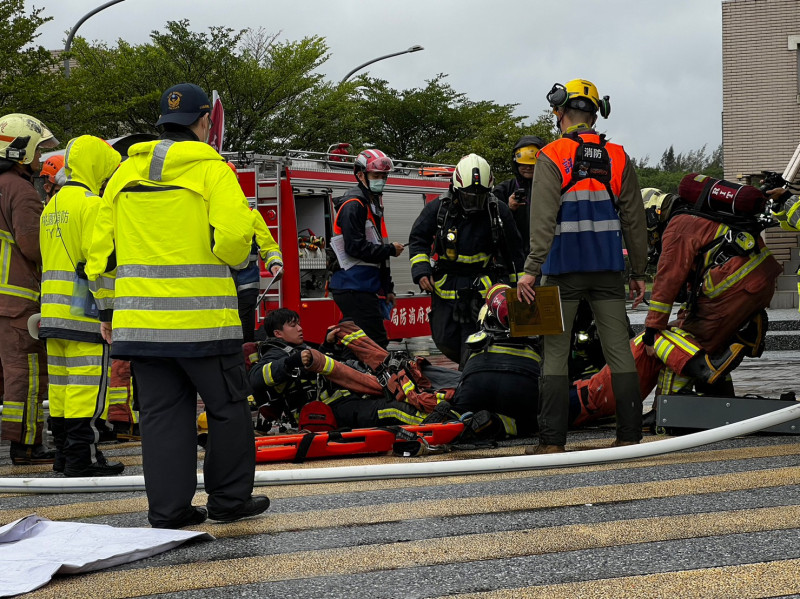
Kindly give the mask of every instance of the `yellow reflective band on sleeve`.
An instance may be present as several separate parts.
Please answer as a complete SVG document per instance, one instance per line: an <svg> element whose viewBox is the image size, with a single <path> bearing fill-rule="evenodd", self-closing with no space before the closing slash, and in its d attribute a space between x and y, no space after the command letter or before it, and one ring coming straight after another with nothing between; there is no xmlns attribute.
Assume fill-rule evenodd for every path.
<svg viewBox="0 0 800 599"><path fill-rule="evenodd" d="M379 420L393 418L408 425L420 425L425 417L419 414L413 415L396 408L387 408L385 409L377 409L377 415Z"/></svg>
<svg viewBox="0 0 800 599"><path fill-rule="evenodd" d="M716 298L740 281L752 272L768 257L773 254L765 247L757 254L756 254L733 273L721 281L715 286L711 278L711 272L706 273L703 283L702 290L703 295L709 298Z"/></svg>
<svg viewBox="0 0 800 599"><path fill-rule="evenodd" d="M425 263L430 263L430 256L426 254L418 254L410 257L410 263L413 265L420 263L427 262Z"/></svg>
<svg viewBox="0 0 800 599"><path fill-rule="evenodd" d="M633 340L633 342L635 346L641 345L643 339L644 333L640 333L640 334L636 336Z"/></svg>
<svg viewBox="0 0 800 599"><path fill-rule="evenodd" d="M10 244L15 244L15 241L13 237L10 232L0 229L0 241L9 243Z"/></svg>
<svg viewBox="0 0 800 599"><path fill-rule="evenodd" d="M784 206L786 213L786 219L789 225L794 228L797 229L800 222L800 199L797 195L793 195L787 201Z"/></svg>
<svg viewBox="0 0 800 599"><path fill-rule="evenodd" d="M343 337L340 342L341 344L346 346L357 340L362 338L366 336L362 329L360 329L350 334Z"/></svg>
<svg viewBox="0 0 800 599"><path fill-rule="evenodd" d="M481 297L485 298L488 291L493 285L492 280L487 276L480 277L480 283L484 286L480 291Z"/></svg>
<svg viewBox="0 0 800 599"><path fill-rule="evenodd" d="M328 375L332 373L334 369L335 365L335 361L329 356L325 356L325 364L322 370L322 375Z"/></svg>
<svg viewBox="0 0 800 599"><path fill-rule="evenodd" d="M435 395L438 404L439 403L447 400L447 396L446 393L441 392L437 392Z"/></svg>
<svg viewBox="0 0 800 599"><path fill-rule="evenodd" d="M270 386L274 386L275 382L271 370L271 363L267 363L262 369L262 375L266 385Z"/></svg>
<svg viewBox="0 0 800 599"><path fill-rule="evenodd" d="M507 435L512 436L517 436L517 429L516 420L508 416L501 414L495 414L500 420L504 428Z"/></svg>
<svg viewBox="0 0 800 599"><path fill-rule="evenodd" d="M407 395L410 392L415 390L415 385L413 381L409 380L402 386L403 393Z"/></svg>
<svg viewBox="0 0 800 599"><path fill-rule="evenodd" d="M649 309L655 312L670 314L672 309L672 304L668 304L661 302L656 301L651 299L649 305Z"/></svg>

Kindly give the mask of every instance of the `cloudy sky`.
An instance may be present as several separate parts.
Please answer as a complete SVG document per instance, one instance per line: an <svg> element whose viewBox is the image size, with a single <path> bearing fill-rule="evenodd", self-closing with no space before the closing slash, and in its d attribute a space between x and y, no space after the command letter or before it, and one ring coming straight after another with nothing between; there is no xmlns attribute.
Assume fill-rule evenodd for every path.
<svg viewBox="0 0 800 599"><path fill-rule="evenodd" d="M189 19L195 31L217 24L237 29L261 27L287 41L313 35L325 36L331 56L321 69L326 77L337 82L350 70L369 60L419 44L426 50L381 61L365 69L373 76L388 80L392 88L405 89L420 86L440 72L447 74L450 85L475 100L490 100L504 104L518 104L517 113L534 117L547 108L544 96L553 83L581 77L593 81L601 94L611 96L612 115L598 127L635 157L657 162L669 144L681 153L707 145L711 151L721 143L721 0L563 0L554 3L537 0L292 0L126 0L95 15L82 25L78 34L90 40L148 42L151 30L161 29L168 20ZM26 0L26 7L46 5L45 14L55 18L41 29L39 43L51 49L63 47L67 31L84 15L106 0L67 0L46 3Z"/></svg>

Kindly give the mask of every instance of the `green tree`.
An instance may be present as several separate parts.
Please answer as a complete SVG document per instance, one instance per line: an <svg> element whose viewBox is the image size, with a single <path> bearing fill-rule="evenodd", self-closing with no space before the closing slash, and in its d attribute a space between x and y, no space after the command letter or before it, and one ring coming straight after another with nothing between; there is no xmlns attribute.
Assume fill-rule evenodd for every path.
<svg viewBox="0 0 800 599"><path fill-rule="evenodd" d="M114 47L104 44L91 45L82 39L75 39L73 54L79 64L69 81L71 96L76 99L71 116L73 130L109 137L135 132L153 131L159 115L159 99L163 90L179 82L194 82L208 91L218 90L226 110L226 128L225 149L271 153L284 146L297 132L292 132L290 115L321 85L322 76L313 72L327 59L327 48L322 37L309 37L297 42L277 42L276 38L245 30L237 31L222 27L211 27L207 33L191 32L188 20L168 22L163 32L153 31L150 44L131 45L120 39Z"/></svg>
<svg viewBox="0 0 800 599"><path fill-rule="evenodd" d="M716 178L724 177L723 151L722 144L709 155L706 144L696 150L676 154L672 145L665 150L658 165L654 167L648 165L648 156L641 160L633 160L641 188L653 187L669 193L677 193L679 183L684 176L692 172L701 173Z"/></svg>
<svg viewBox="0 0 800 599"><path fill-rule="evenodd" d="M61 132L59 122L63 114L64 93L58 84L60 80L58 58L43 47L33 44L39 34L38 29L53 18L42 16L43 10L34 8L26 14L23 0L3 0L0 4L0 22L4 23L0 53L0 114L15 112L30 114L40 119L60 137Z"/></svg>
<svg viewBox="0 0 800 599"><path fill-rule="evenodd" d="M514 104L501 105L488 101L473 101L446 82L445 75L440 74L422 87L403 90L392 89L385 80L359 78L361 99L357 109L362 116L360 120L364 123L363 138L398 159L443 163L456 163L463 155L473 152L481 155L488 160L497 174L502 175L510 172L511 148L523 134L536 134L548 139L553 139L549 120L542 116L532 124L524 124L525 116L514 116Z"/></svg>

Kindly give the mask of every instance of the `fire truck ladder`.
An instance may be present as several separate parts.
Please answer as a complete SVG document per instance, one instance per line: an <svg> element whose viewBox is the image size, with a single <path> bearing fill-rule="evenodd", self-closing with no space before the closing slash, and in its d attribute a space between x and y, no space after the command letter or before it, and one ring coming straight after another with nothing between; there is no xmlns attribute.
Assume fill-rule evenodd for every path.
<svg viewBox="0 0 800 599"><path fill-rule="evenodd" d="M258 156L253 159L257 174L256 191L256 209L263 211L274 211L277 223L282 223L281 204L281 175L284 165L281 159L273 157L268 158ZM259 307L264 302L276 302L279 308L283 306L282 280L276 281L272 278L262 279L258 303ZM270 227L270 231L280 247L284 247L283 226ZM257 310L257 320L260 325L263 321L260 310Z"/></svg>

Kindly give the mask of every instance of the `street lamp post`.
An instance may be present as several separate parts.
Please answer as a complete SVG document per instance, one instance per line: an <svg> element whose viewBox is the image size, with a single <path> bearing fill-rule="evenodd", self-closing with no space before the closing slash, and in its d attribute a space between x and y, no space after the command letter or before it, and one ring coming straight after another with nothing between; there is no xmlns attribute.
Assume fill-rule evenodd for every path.
<svg viewBox="0 0 800 599"><path fill-rule="evenodd" d="M342 78L340 82L340 85L349 79L353 74L367 66L376 62L396 56L409 53L420 51L424 49L421 45L414 45L405 50L382 56L371 60L355 68Z"/></svg>
<svg viewBox="0 0 800 599"><path fill-rule="evenodd" d="M82 17L71 29L67 37L64 50L65 54L68 53L71 47L72 41L77 31L82 24L91 17L101 11L125 0L111 0L94 9ZM69 78L70 72L69 58L65 56L64 63L64 74L65 78Z"/></svg>

